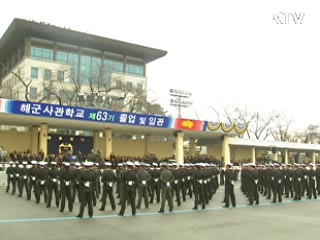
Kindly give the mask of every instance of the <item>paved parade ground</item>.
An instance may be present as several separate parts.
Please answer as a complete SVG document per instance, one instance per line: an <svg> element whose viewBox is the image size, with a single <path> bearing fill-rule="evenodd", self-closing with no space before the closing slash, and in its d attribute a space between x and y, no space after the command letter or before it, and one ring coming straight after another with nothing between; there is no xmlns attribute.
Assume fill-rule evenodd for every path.
<svg viewBox="0 0 320 240"><path fill-rule="evenodd" d="M149 209L144 209L144 204L137 212L136 216L131 216L130 206L127 207L124 217L118 216L119 205L115 211L111 211L107 202L106 212L99 212L100 202L94 209L94 215L92 219L88 218L86 211L83 219L76 218L80 205L76 203L73 212L60 213L57 207L46 208L43 202L38 205L35 204L35 200L27 201L25 196L20 197L6 193L4 187L0 187L0 224L1 240L14 240L18 239L29 240L54 240L58 239L81 240L94 240L99 239L126 240L172 239L176 240L183 239L225 239L266 240L272 239L281 240L307 239L313 240L320 239L320 200L303 200L299 202L285 199L282 204L274 204L260 195L260 205L252 207L247 205L246 199L242 194L237 184L236 189L237 208L222 208L223 190L221 186L205 210L193 211L193 199L188 199L179 207L175 204L173 213L158 214L159 204L155 203L149 205Z"/></svg>

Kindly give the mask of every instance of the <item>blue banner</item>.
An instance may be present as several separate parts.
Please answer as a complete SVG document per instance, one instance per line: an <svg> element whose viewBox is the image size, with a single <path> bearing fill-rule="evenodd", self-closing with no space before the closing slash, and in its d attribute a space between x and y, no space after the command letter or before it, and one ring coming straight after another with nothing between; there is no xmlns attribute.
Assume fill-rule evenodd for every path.
<svg viewBox="0 0 320 240"><path fill-rule="evenodd" d="M15 100L0 99L0 112L11 113L20 115L24 115L62 119L81 120L86 121L106 123L122 124L129 125L150 127L165 128L174 128L175 119L161 116L148 115L124 112L119 112L102 109L87 108L68 106L49 104L28 102Z"/></svg>

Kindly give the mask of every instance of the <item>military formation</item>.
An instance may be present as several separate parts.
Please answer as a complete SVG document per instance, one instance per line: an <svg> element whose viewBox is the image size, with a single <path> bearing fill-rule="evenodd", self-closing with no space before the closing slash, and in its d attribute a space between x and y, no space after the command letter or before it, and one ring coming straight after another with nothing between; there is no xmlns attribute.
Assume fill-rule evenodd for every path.
<svg viewBox="0 0 320 240"><path fill-rule="evenodd" d="M239 170L235 170L232 164L227 164L225 168L220 168L216 165L211 163L188 163L181 165L166 162L156 163L149 163L128 161L115 164L107 161L100 164L92 162L64 162L60 164L54 161L48 162L41 161L21 162L10 161L10 166L6 169L7 177L7 185L6 192L21 197L25 196L27 200L34 199L36 204L43 202L49 208L55 205L62 213L66 209L70 212L74 211L74 203L79 201L80 205L77 217L82 218L87 207L89 217L93 216L93 207L99 205L99 211L104 211L108 208L113 211L119 210L118 215L123 216L127 207L130 207L132 216L136 215L136 211L143 208L148 209L150 204L158 203L159 207L159 213L164 213L167 205L169 213L173 211L175 206L181 206L188 198L193 200L193 210L205 209L220 186L224 184L224 207L236 207L236 201L234 185L240 174L241 178L241 190L248 199L248 205L259 205L259 197L263 196L275 203L282 202L283 197L299 200L303 197L316 198L320 191L320 166L297 164L289 165L273 164L244 164L239 175Z"/></svg>
<svg viewBox="0 0 320 240"><path fill-rule="evenodd" d="M165 213L166 202L169 207L169 212L172 212L175 205L179 206L189 198L194 198L194 205L193 210L204 209L218 189L222 171L215 164L201 163L178 165L175 163L170 163L164 162L160 164L128 161L115 164L107 161L101 164L86 161L81 163L77 162L64 162L60 164L54 161L48 162L41 161L21 162L15 162L11 161L6 171L7 175L7 184L6 193L16 194L20 197L26 196L27 200L34 199L36 204L43 202L49 208L55 205L61 212L65 212L66 206L68 211L73 212L74 210L73 206L77 200L80 204L79 214L76 216L82 219L86 206L88 209L89 218L93 216L93 207L101 204L98 211L105 211L107 207L114 211L119 207L118 215L123 216L127 207L130 206L132 215L135 215L137 210L143 208L149 209L149 204L156 203L160 205L159 209L159 213Z"/></svg>
<svg viewBox="0 0 320 240"><path fill-rule="evenodd" d="M272 203L282 203L283 197L298 201L305 197L309 199L317 199L317 195L320 194L320 166L312 164L289 164L285 165L276 163L272 164L262 164L258 165L252 164L246 164L242 166L241 177L241 191L247 196L249 201L249 205L259 205L259 196L261 195L271 200Z"/></svg>

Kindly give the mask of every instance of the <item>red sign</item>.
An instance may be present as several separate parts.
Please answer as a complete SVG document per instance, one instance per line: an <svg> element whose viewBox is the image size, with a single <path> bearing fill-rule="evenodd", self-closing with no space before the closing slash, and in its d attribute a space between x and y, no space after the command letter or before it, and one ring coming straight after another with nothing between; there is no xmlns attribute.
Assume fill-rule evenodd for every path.
<svg viewBox="0 0 320 240"><path fill-rule="evenodd" d="M183 130L198 131L203 131L205 126L205 122L203 121L194 120L184 119L176 119L175 124L175 128L179 130Z"/></svg>

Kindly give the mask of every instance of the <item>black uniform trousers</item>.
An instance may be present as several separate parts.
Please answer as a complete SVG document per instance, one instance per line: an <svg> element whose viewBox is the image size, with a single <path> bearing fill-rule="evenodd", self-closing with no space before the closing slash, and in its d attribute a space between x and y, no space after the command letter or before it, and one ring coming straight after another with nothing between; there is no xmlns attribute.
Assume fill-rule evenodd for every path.
<svg viewBox="0 0 320 240"><path fill-rule="evenodd" d="M68 201L68 208L70 212L73 210L73 203L71 193L71 184L68 186L67 186L63 183L62 182L60 191L61 193L61 199L60 212L64 212L66 197Z"/></svg>
<svg viewBox="0 0 320 240"><path fill-rule="evenodd" d="M121 200L121 209L119 213L120 215L124 215L125 209L128 201L130 201L132 211L132 215L135 215L136 213L135 196L136 189L135 186L124 185L123 194L123 198Z"/></svg>
<svg viewBox="0 0 320 240"><path fill-rule="evenodd" d="M55 196L56 205L57 207L59 206L59 202L60 196L58 182L48 182L47 186L48 188L48 196L47 207L51 207L52 198L53 192Z"/></svg>
<svg viewBox="0 0 320 240"><path fill-rule="evenodd" d="M108 197L113 211L116 208L115 201L113 193L113 187L108 185L110 184L108 182L103 184L102 198L101 201L102 199L102 204L100 210L105 210L106 200L107 202L107 197Z"/></svg>
<svg viewBox="0 0 320 240"><path fill-rule="evenodd" d="M204 187L203 184L198 183L194 183L193 187L194 197L195 195L194 204L194 210L198 209L198 205L200 201L203 210L204 208L205 210L206 203L204 191Z"/></svg>
<svg viewBox="0 0 320 240"><path fill-rule="evenodd" d="M231 183L227 181L225 183L225 206L228 207L229 207L229 203L231 199L232 206L235 207L236 205L236 203L234 191L234 185Z"/></svg>
<svg viewBox="0 0 320 240"><path fill-rule="evenodd" d="M78 216L82 217L84 212L86 205L88 206L88 213L89 217L92 217L93 215L93 192L91 191L80 190L80 209L79 214Z"/></svg>

